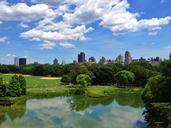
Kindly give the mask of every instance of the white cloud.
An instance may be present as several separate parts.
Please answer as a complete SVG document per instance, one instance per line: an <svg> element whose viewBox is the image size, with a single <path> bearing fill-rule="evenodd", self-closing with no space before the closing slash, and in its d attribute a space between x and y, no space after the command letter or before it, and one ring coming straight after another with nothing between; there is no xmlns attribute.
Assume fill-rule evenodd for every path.
<svg viewBox="0 0 171 128"><path fill-rule="evenodd" d="M92 28L86 28L85 25L80 25L82 26L78 26L74 28L63 28L61 29L59 25L59 29L56 31L45 31L42 29L34 28L28 31L21 34L21 38L22 37L26 39L29 39L38 41L42 41L44 42L42 46L44 48L50 48L54 46L56 45L54 44L60 44L62 46L66 46L66 44L62 45L62 42L74 41L79 40L84 40L85 38L84 34L92 30ZM44 27L46 27L45 25Z"/></svg>
<svg viewBox="0 0 171 128"><path fill-rule="evenodd" d="M20 23L19 26L23 28L29 28L29 25L24 23Z"/></svg>
<svg viewBox="0 0 171 128"><path fill-rule="evenodd" d="M158 31L151 31L153 32L149 32L148 35L152 36L156 36L158 33Z"/></svg>
<svg viewBox="0 0 171 128"><path fill-rule="evenodd" d="M8 53L10 54L6 54L6 57L10 57L13 58L17 56L13 54L12 54Z"/></svg>
<svg viewBox="0 0 171 128"><path fill-rule="evenodd" d="M75 48L75 46L73 44L69 43L59 43L59 45L65 48Z"/></svg>
<svg viewBox="0 0 171 128"><path fill-rule="evenodd" d="M4 22L0 21L0 25L1 24Z"/></svg>
<svg viewBox="0 0 171 128"><path fill-rule="evenodd" d="M4 36L5 37L0 37L0 43L7 43L8 38Z"/></svg>
<svg viewBox="0 0 171 128"><path fill-rule="evenodd" d="M54 17L56 15L54 11L47 6L49 5L43 4L38 4L29 6L24 3L18 3L14 5L10 5L9 3L3 1L1 2L0 3L0 20L5 21L33 21L45 18Z"/></svg>
<svg viewBox="0 0 171 128"><path fill-rule="evenodd" d="M13 12L12 15L9 15L8 11L4 11L6 9L2 9L4 13L8 16L6 20L14 18L16 16L13 14L17 14L20 16L16 19L24 20L29 19L30 21L33 20L42 19L37 22L35 27L25 32L21 33L21 37L31 40L44 42L41 45L42 48L46 48L50 49L58 45L68 48L74 46L73 41L81 40L85 40L86 38L85 34L93 30L90 26L94 22L99 21L99 25L108 29L115 35L124 33L129 32L134 32L142 29L146 29L150 31L148 35L157 35L160 28L164 25L168 25L171 21L171 16L160 18L142 19L140 13L133 13L128 11L130 5L127 0L30 0L35 5L29 6L23 3L19 3L15 5L2 4L6 6L5 7ZM19 6L21 8L28 8L23 11L18 11ZM75 7L71 9L69 5L75 5Z"/></svg>

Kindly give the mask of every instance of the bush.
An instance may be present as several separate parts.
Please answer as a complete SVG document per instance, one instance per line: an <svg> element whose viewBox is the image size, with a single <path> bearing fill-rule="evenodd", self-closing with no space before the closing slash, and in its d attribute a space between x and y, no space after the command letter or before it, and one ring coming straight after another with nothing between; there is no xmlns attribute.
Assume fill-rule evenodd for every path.
<svg viewBox="0 0 171 128"><path fill-rule="evenodd" d="M4 97L6 94L7 88L6 90L6 85L3 80L4 79L0 78L0 97Z"/></svg>
<svg viewBox="0 0 171 128"><path fill-rule="evenodd" d="M89 75L84 74L80 74L79 76L78 74L76 81L78 82L76 83L80 85L77 85L77 88L76 89L80 92L78 93L82 92L80 93L85 93L87 89L87 86L91 85L91 79Z"/></svg>
<svg viewBox="0 0 171 128"><path fill-rule="evenodd" d="M118 85L123 86L128 86L132 85L135 79L135 77L134 73L124 70L119 72L114 76L114 78L115 80Z"/></svg>
<svg viewBox="0 0 171 128"><path fill-rule="evenodd" d="M67 84L71 83L71 80L69 75L64 75L61 80L62 84Z"/></svg>
<svg viewBox="0 0 171 128"><path fill-rule="evenodd" d="M20 76L14 75L11 79L8 86L8 94L6 95L14 97L24 95L26 94L26 82L24 77L22 76Z"/></svg>

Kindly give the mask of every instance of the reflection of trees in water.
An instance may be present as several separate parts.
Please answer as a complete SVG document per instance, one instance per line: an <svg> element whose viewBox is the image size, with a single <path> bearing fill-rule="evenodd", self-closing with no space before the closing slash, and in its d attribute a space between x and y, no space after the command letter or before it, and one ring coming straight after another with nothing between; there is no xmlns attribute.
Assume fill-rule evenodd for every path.
<svg viewBox="0 0 171 128"><path fill-rule="evenodd" d="M23 103L18 105L19 104L15 104L9 107L4 107L0 106L0 124L4 122L6 120L7 114L8 116L11 120L13 120L16 118L19 118L23 116L26 110L26 102Z"/></svg>
<svg viewBox="0 0 171 128"><path fill-rule="evenodd" d="M144 113L147 124L150 128L171 128L171 105L168 103L156 103L152 104L146 107L146 111Z"/></svg>
<svg viewBox="0 0 171 128"><path fill-rule="evenodd" d="M103 106L109 105L113 101L115 100L119 105L126 106L131 106L135 108L141 108L145 107L143 105L143 101L142 103L141 97L139 93L117 93L119 94L115 94L114 97L102 98L92 98L84 96L75 96L67 101L69 102L67 103L70 103L70 106L72 110L74 110L79 111L84 110L89 107L92 106L101 105L105 105Z"/></svg>

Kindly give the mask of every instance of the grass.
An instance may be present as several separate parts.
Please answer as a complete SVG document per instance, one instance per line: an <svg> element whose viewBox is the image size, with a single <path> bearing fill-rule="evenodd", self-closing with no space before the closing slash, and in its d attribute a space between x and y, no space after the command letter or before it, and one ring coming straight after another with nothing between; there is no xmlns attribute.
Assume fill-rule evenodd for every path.
<svg viewBox="0 0 171 128"><path fill-rule="evenodd" d="M27 99L38 98L43 98L59 96L65 96L72 95L74 89L72 88L70 88L60 84L60 79L40 79L43 77L37 76L30 76L24 75L25 78L27 83L27 94L26 96L16 97L14 98L10 97L9 99L13 101L17 104L21 104L25 102ZM114 86L102 86L98 85L100 86L90 86L88 87L86 95L89 97L97 98L114 96L117 93L140 93L142 90L142 88L130 87L119 88ZM1 77L5 80L3 81L9 82L9 81L13 75L14 74L0 74L0 78Z"/></svg>
<svg viewBox="0 0 171 128"><path fill-rule="evenodd" d="M142 92L142 88L132 87L128 87L120 88L113 86L89 86L87 90L87 95L90 97L102 97L113 96L117 93L140 93Z"/></svg>

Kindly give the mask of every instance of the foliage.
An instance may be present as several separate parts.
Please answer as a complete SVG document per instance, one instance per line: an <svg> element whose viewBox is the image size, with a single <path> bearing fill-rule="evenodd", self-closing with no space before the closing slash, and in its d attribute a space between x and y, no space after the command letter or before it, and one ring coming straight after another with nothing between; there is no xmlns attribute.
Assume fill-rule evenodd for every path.
<svg viewBox="0 0 171 128"><path fill-rule="evenodd" d="M133 73L129 71L124 70L119 72L115 75L114 79L115 78L117 84L123 86L128 86L132 85L135 79L135 77L134 73Z"/></svg>
<svg viewBox="0 0 171 128"><path fill-rule="evenodd" d="M87 88L87 86L91 85L91 79L89 75L83 74L79 74L81 75L78 75L76 79L78 85L79 83L83 88Z"/></svg>
<svg viewBox="0 0 171 128"><path fill-rule="evenodd" d="M163 62L162 62L160 66L159 65L161 71L161 75L156 76L149 79L148 83L146 85L144 90L142 94L142 97L145 103L159 102L170 102L171 104L171 94L170 96L171 92L171 61L165 61Z"/></svg>
<svg viewBox="0 0 171 128"><path fill-rule="evenodd" d="M126 65L125 69L134 73L135 77L134 86L139 86L144 87L145 86L147 82L150 77L158 75L158 72L150 70L149 69L144 67L145 66L135 64L131 64L127 66Z"/></svg>
<svg viewBox="0 0 171 128"><path fill-rule="evenodd" d="M62 85L63 84L67 84L71 83L71 80L69 75L64 75L61 80Z"/></svg>
<svg viewBox="0 0 171 128"><path fill-rule="evenodd" d="M14 97L24 95L26 94L26 82L24 77L22 76L20 76L14 75L11 79L8 86L7 87L7 95L10 96Z"/></svg>
<svg viewBox="0 0 171 128"><path fill-rule="evenodd" d="M75 95L76 94L82 94L86 93L87 89L88 86L91 85L91 79L89 75L83 74L79 74L76 79L76 81L78 85L76 85Z"/></svg>
<svg viewBox="0 0 171 128"><path fill-rule="evenodd" d="M6 85L3 80L4 79L0 78L0 97L4 97L6 94L7 88L6 90Z"/></svg>

